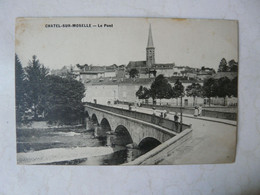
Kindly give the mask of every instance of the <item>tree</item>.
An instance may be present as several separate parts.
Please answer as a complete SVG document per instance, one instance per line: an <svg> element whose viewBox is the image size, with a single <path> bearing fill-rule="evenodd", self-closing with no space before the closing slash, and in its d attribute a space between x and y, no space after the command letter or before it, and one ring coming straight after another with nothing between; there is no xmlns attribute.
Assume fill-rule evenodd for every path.
<svg viewBox="0 0 260 195"><path fill-rule="evenodd" d="M148 99L150 96L149 88L148 90L146 87L140 86L140 87L136 93L136 96L140 99Z"/></svg>
<svg viewBox="0 0 260 195"><path fill-rule="evenodd" d="M166 78L162 75L158 75L155 79L153 83L151 85L150 94L154 101L155 98L161 99L160 100L164 98L168 99L172 97L172 88L170 84Z"/></svg>
<svg viewBox="0 0 260 195"><path fill-rule="evenodd" d="M172 93L172 98L176 98L177 102L177 106L178 104L178 99L179 97L183 97L184 95L184 87L180 81L181 80L177 79L174 85Z"/></svg>
<svg viewBox="0 0 260 195"><path fill-rule="evenodd" d="M195 105L195 101L196 97L201 97L202 95L202 86L198 83L192 83L191 85L187 86L186 91L186 95L188 96L192 96L193 98L193 106Z"/></svg>
<svg viewBox="0 0 260 195"><path fill-rule="evenodd" d="M74 72L72 65L68 70L64 76L66 77L64 78L72 79L76 79L77 77L77 76Z"/></svg>
<svg viewBox="0 0 260 195"><path fill-rule="evenodd" d="M26 95L27 93L26 99L28 107L33 111L35 120L36 119L38 119L38 115L43 114L44 116L46 97L46 76L48 75L49 71L48 69L44 67L44 65L40 63L35 54L29 62L27 67L25 68L26 76L25 87L26 85Z"/></svg>
<svg viewBox="0 0 260 195"><path fill-rule="evenodd" d="M15 79L16 105L16 121L19 123L21 123L23 119L26 108L25 93L25 87L24 83L25 77L24 71L22 67L22 65L16 53L15 55Z"/></svg>
<svg viewBox="0 0 260 195"><path fill-rule="evenodd" d="M139 72L137 69L134 68L130 70L129 74L130 78L136 78L138 76Z"/></svg>
<svg viewBox="0 0 260 195"><path fill-rule="evenodd" d="M217 85L217 81L215 79L211 78L204 80L203 87L203 91L202 95L205 97L209 98L209 107L210 105L210 99L211 97L215 97L216 95Z"/></svg>
<svg viewBox="0 0 260 195"><path fill-rule="evenodd" d="M236 60L233 59L229 61L228 64L229 68L228 66L230 72L237 72L238 70L238 63L234 61Z"/></svg>
<svg viewBox="0 0 260 195"><path fill-rule="evenodd" d="M219 98L220 97L224 98L224 107L225 105L227 95L228 97L232 95L231 90L232 90L231 87L231 83L230 79L229 79L226 77L221 77L223 78L219 78L217 81L216 92L218 93L216 94Z"/></svg>
<svg viewBox="0 0 260 195"><path fill-rule="evenodd" d="M52 75L48 75L49 70L43 66L39 61L36 56L33 56L32 60L30 60L24 72L23 71L20 61L17 55L15 56L16 74L16 100L17 120L23 122L24 122L21 112L24 114L26 110L31 110L34 116L34 120L38 119L39 115L42 115L42 117L50 122L56 122L66 124L78 123L82 118L84 114L84 109L82 101L81 101L84 96L85 88L83 84L75 79L72 69L65 74L58 76Z"/></svg>
<svg viewBox="0 0 260 195"><path fill-rule="evenodd" d="M136 93L137 98L138 96L138 99L142 99L143 93L143 86L140 86L137 92Z"/></svg>
<svg viewBox="0 0 260 195"><path fill-rule="evenodd" d="M66 124L70 124L74 122L79 122L79 120L83 116L84 110L83 104L81 100L84 96L85 89L82 83L72 78L63 78L54 75L50 75L46 77L48 81L46 85L47 90L46 109L46 119L50 122L57 122Z"/></svg>
<svg viewBox="0 0 260 195"><path fill-rule="evenodd" d="M227 62L225 58L221 58L223 59L220 61L218 72L227 72L228 70Z"/></svg>
<svg viewBox="0 0 260 195"><path fill-rule="evenodd" d="M230 85L229 89L230 87L230 92L232 96L237 97L238 95L238 79L237 81L238 77L235 77L235 78L231 80Z"/></svg>
<svg viewBox="0 0 260 195"><path fill-rule="evenodd" d="M181 100L180 113L181 113L180 118L180 131L182 131L182 119L183 121L182 114L182 98L185 94L184 93L184 87L180 81L178 78L174 85L172 95L172 97L176 98L176 101L180 96ZM177 106L178 104L178 100L177 102Z"/></svg>
<svg viewBox="0 0 260 195"><path fill-rule="evenodd" d="M143 87L143 94L142 99L149 99L150 97L150 90L145 87Z"/></svg>
<svg viewBox="0 0 260 195"><path fill-rule="evenodd" d="M88 64L80 65L81 64L76 64L76 67L81 70L84 70L87 66L88 68Z"/></svg>

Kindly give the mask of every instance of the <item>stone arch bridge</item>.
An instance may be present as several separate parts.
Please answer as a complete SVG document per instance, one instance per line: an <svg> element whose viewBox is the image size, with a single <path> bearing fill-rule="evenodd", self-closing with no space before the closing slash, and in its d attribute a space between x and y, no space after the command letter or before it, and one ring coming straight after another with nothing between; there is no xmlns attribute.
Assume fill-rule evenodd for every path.
<svg viewBox="0 0 260 195"><path fill-rule="evenodd" d="M85 111L87 119L91 118L96 124L100 126L107 131L118 132L127 131L129 134L132 140L131 140L133 144L139 146L147 140L151 140L158 142L158 145L164 142L178 134L171 126L175 127L174 121L164 121L160 124L154 124L148 121L152 119L148 117L154 117L154 116L142 113L137 113L137 112L103 105L87 103L85 106ZM153 119L156 121L157 118Z"/></svg>

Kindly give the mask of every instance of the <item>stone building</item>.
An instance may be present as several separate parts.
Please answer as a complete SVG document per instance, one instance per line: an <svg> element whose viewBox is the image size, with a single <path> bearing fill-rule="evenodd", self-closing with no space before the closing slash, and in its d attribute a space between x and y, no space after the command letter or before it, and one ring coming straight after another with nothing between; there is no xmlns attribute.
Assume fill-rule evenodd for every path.
<svg viewBox="0 0 260 195"><path fill-rule="evenodd" d="M151 85L155 78L138 78L134 79L130 78L100 78L98 79L94 79L85 84L86 93L85 97L83 101L101 104L112 104L118 100L122 102L132 102L130 103L139 102L144 102L144 100L140 100L136 97L136 93L141 86L145 87L149 89ZM180 79L185 89L194 82L203 85L203 82L195 79L188 80L180 77ZM157 104L158 103L175 105L180 104L180 97L178 100L174 99L167 99L157 100ZM182 98L184 106L191 106L193 103L193 97L186 97L186 96ZM177 79L172 77L168 81L173 87ZM203 104L203 98L196 98L196 104ZM147 101L150 103L153 103L151 98Z"/></svg>

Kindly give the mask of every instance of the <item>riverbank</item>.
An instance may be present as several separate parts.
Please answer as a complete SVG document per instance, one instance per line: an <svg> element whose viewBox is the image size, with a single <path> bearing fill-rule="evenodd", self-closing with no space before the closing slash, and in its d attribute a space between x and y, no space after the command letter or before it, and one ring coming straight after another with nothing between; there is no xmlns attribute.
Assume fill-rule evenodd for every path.
<svg viewBox="0 0 260 195"><path fill-rule="evenodd" d="M74 125L60 125L62 124L58 125L48 124L48 122L46 121L32 121L26 124L22 124L17 126L17 129L52 129L67 128L72 127L70 128L76 127L76 128L84 126L82 124Z"/></svg>
<svg viewBox="0 0 260 195"><path fill-rule="evenodd" d="M59 148L49 149L38 151L23 153L18 153L17 156L17 162L19 162L19 164L25 164L29 165L42 164L58 162L63 161L67 161L86 158L111 154L115 152L113 148L109 147L80 147L78 148Z"/></svg>
<svg viewBox="0 0 260 195"><path fill-rule="evenodd" d="M55 165L116 165L125 163L133 160L143 154L144 152L137 149L133 149L122 146L116 145L113 147L110 146L109 141L113 135L108 135L104 138L94 137L94 131L90 131L81 126L61 126L57 127L53 126L47 126L43 123L36 123L38 124L25 128L17 128L16 132L17 134L17 164L24 165L50 164Z"/></svg>

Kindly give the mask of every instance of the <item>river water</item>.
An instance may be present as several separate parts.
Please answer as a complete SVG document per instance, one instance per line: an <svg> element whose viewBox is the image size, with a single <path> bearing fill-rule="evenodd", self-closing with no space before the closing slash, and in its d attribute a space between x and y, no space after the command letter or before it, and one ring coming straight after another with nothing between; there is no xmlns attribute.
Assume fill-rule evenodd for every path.
<svg viewBox="0 0 260 195"><path fill-rule="evenodd" d="M82 127L67 127L63 128L36 129L17 129L17 152L26 156L26 154L36 154L42 151L46 151L46 155L48 155L48 151L52 149L56 151L60 149L64 154L64 149L79 148L83 148L90 149L96 148L98 152L100 148L105 151L112 148L113 150L107 154L104 151L105 155L91 155L85 158L78 158L71 160L67 160L57 161L49 163L35 163L38 164L44 164L67 165L117 165L129 162L135 159L145 153L148 149L133 149L122 146L116 145L112 147L108 146L107 145L111 137L115 137L117 135L108 135L104 138L96 138L94 135L94 131L88 131ZM68 152L72 152L69 149Z"/></svg>

